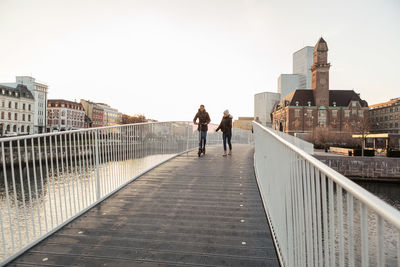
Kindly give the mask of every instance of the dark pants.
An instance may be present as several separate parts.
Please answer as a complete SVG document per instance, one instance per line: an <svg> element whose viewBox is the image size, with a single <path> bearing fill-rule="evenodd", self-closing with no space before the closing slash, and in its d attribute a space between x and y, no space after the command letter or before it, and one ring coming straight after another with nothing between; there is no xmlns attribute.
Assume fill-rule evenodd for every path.
<svg viewBox="0 0 400 267"><path fill-rule="evenodd" d="M228 150L227 149L226 145L226 141L228 141L229 149L232 150L231 139L232 134L231 136L231 134L227 134L223 133L223 141L224 151Z"/></svg>
<svg viewBox="0 0 400 267"><path fill-rule="evenodd" d="M207 131L201 131L200 133L199 148L205 148L206 145Z"/></svg>

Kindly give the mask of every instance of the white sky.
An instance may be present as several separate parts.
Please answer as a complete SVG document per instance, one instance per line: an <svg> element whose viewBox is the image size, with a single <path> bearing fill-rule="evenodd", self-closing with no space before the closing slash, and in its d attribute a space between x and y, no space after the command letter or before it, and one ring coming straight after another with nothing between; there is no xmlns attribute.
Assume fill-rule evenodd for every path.
<svg viewBox="0 0 400 267"><path fill-rule="evenodd" d="M308 45L314 45L321 35L327 41L329 49L329 59L331 63L330 84L331 89L354 89L371 104L399 97L400 66L400 0L299 1L181 0L19 0L0 0L0 82L13 82L16 75L30 75L50 85L49 98L84 99L107 103L127 114L144 113L146 117L161 120L191 120L200 104L204 103L214 123L218 123L224 109L229 109L234 116L253 116L253 98L255 93L266 91L276 92L278 75L282 73L292 73L292 52Z"/></svg>

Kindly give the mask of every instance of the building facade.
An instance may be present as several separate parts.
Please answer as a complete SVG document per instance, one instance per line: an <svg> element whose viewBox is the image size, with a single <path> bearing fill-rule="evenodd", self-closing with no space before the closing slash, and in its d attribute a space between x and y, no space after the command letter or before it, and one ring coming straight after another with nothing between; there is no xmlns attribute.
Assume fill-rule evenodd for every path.
<svg viewBox="0 0 400 267"><path fill-rule="evenodd" d="M233 128L236 128L246 130L251 130L252 128L252 122L254 118L252 117L239 117L238 119L233 122Z"/></svg>
<svg viewBox="0 0 400 267"><path fill-rule="evenodd" d="M282 97L287 95L296 89L301 88L299 87L300 85L301 75L293 74L281 74L278 78L278 92Z"/></svg>
<svg viewBox="0 0 400 267"><path fill-rule="evenodd" d="M366 101L362 100L358 94L352 90L329 90L329 74L330 64L327 60L328 49L327 44L322 37L317 43L313 52L313 65L311 66L312 76L312 89L298 89L281 99L279 103L275 105L272 115L272 124L273 128L290 134L310 132L317 127L327 127L334 132L353 132L362 127L361 123L368 121L368 105Z"/></svg>
<svg viewBox="0 0 400 267"><path fill-rule="evenodd" d="M15 86L17 88L1 85L0 86L0 136L12 134L16 135L23 134L32 134L34 131L34 120L33 120L35 111L34 110L35 102L33 94L28 90L26 86L22 85Z"/></svg>
<svg viewBox="0 0 400 267"><path fill-rule="evenodd" d="M293 74L295 74L299 75L299 83L297 88L300 89L311 88L312 76L311 67L313 63L313 53L314 47L310 46L307 46L297 51L293 54Z"/></svg>
<svg viewBox="0 0 400 267"><path fill-rule="evenodd" d="M275 105L279 102L281 98L281 94L277 93L269 92L263 92L254 95L254 120L265 126L271 126L271 114L273 111Z"/></svg>
<svg viewBox="0 0 400 267"><path fill-rule="evenodd" d="M96 103L97 107L98 108L103 110L103 126L113 126L122 124L122 113L118 112L118 110L109 106L109 105L102 103Z"/></svg>
<svg viewBox="0 0 400 267"><path fill-rule="evenodd" d="M48 131L59 131L72 130L76 129L85 128L85 112L80 102L79 103L61 99L49 99L47 108L48 112L48 116L47 123Z"/></svg>
<svg viewBox="0 0 400 267"><path fill-rule="evenodd" d="M95 103L87 100L81 99L80 102L82 105L84 109L86 116L88 117L90 121L89 123L90 127L101 127L103 126L104 118L103 119L104 110Z"/></svg>
<svg viewBox="0 0 400 267"><path fill-rule="evenodd" d="M383 103L375 104L370 106L369 114L371 125L371 132L376 133L400 133L400 97Z"/></svg>

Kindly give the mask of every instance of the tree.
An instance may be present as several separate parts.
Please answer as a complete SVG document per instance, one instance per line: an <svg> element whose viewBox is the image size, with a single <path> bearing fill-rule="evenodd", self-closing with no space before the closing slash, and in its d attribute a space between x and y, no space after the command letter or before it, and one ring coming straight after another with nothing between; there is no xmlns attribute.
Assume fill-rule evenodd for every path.
<svg viewBox="0 0 400 267"><path fill-rule="evenodd" d="M137 114L133 116L127 115L128 114L123 114L122 117L122 124L129 124L138 123L147 122L145 115L141 114Z"/></svg>
<svg viewBox="0 0 400 267"><path fill-rule="evenodd" d="M353 132L361 137L361 155L364 156L365 143L366 143L367 136L370 132L371 128L371 123L368 117L369 116L364 116L358 120L354 124L353 128Z"/></svg>

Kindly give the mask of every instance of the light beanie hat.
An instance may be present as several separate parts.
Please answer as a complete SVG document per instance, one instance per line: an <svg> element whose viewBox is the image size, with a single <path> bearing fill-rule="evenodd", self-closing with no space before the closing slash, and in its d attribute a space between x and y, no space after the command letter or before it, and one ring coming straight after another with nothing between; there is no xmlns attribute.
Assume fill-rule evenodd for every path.
<svg viewBox="0 0 400 267"><path fill-rule="evenodd" d="M230 114L228 109L227 109L222 113L226 116Z"/></svg>

